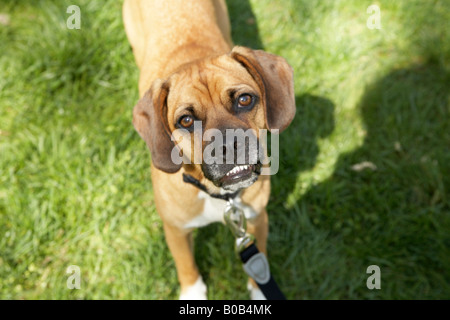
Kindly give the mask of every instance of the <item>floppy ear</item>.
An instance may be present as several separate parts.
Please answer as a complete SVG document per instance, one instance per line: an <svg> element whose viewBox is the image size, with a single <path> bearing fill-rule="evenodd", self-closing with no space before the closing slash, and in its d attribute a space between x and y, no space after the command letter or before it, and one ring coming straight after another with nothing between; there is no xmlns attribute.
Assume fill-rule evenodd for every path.
<svg viewBox="0 0 450 320"><path fill-rule="evenodd" d="M180 169L181 165L174 164L171 158L171 152L175 145L171 140L171 136L167 121L167 106L166 101L169 90L169 84L158 79L153 84L151 88L147 91L134 108L133 113L133 124L136 130L146 143L151 153L152 161L155 167L168 173L172 173L176 172Z"/></svg>
<svg viewBox="0 0 450 320"><path fill-rule="evenodd" d="M235 46L231 52L231 57L245 67L260 87L262 94L261 100L263 104L265 112L266 126L269 130L277 129L281 132L290 124L294 117L296 109L295 104L295 98L293 78L293 71L291 67L284 58L271 54L261 50L253 50L245 47Z"/></svg>

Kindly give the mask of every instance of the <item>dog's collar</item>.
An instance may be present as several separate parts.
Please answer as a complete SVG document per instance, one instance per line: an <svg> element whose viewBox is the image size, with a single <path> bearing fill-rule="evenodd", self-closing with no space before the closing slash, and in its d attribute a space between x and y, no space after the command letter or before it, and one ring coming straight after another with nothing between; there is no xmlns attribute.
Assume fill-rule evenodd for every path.
<svg viewBox="0 0 450 320"><path fill-rule="evenodd" d="M210 196L214 198L221 199L227 201L231 199L233 199L239 194L240 190L236 191L232 193L221 194L217 193L212 193L207 190L207 187L198 180L191 175L184 173L183 174L183 180L185 183L189 183L208 194Z"/></svg>

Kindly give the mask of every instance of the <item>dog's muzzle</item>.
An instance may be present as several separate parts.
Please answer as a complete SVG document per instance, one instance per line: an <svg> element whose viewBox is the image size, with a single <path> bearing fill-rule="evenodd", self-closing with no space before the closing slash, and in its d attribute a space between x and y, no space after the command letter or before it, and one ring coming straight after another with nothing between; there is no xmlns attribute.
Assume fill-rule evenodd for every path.
<svg viewBox="0 0 450 320"><path fill-rule="evenodd" d="M250 130L237 129L237 130L227 129L229 130L220 130L224 133L222 141L211 141L204 146L203 161L201 167L206 178L213 182L216 186L232 192L248 187L256 181L261 172L260 151L259 141L254 133Z"/></svg>

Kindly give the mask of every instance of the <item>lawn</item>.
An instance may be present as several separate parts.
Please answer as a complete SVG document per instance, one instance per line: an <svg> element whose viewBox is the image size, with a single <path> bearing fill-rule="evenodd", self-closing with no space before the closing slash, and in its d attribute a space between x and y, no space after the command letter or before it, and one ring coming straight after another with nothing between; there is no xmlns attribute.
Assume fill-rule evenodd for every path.
<svg viewBox="0 0 450 320"><path fill-rule="evenodd" d="M292 124L280 137L280 172L272 178L272 194L268 209L270 220L269 259L274 276L289 299L450 299L450 1L392 1L228 0L234 43L268 51L285 57L294 68L297 114ZM0 7L0 299L177 299L179 292L174 264L164 240L161 222L155 210L149 171L150 157L145 145L131 125L132 109L138 98L138 71L123 28L120 1L62 1L2 0ZM196 232L196 257L211 299L248 299L245 274L233 248L233 237L223 225L213 224ZM67 29L67 6L77 4L81 10L81 29ZM366 285L369 265L380 266L381 288L371 290ZM81 273L81 289L68 289L67 267L77 265ZM367 21L373 15L366 10L372 4L379 5L381 29L367 27Z"/></svg>

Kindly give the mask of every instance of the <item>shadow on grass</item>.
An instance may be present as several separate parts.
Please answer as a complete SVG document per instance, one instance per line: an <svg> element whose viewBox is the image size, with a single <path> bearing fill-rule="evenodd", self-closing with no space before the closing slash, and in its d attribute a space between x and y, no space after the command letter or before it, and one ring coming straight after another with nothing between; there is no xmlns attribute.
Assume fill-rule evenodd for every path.
<svg viewBox="0 0 450 320"><path fill-rule="evenodd" d="M450 213L450 200L447 193L450 188L450 132L449 91L450 75L443 67L431 61L405 69L395 70L367 88L359 105L367 134L363 146L355 151L339 156L333 176L313 188L297 203L303 214L307 216L315 228L329 232L328 241L338 240L341 252L340 263L324 257L329 263L315 275L319 278L334 268L346 266L346 271L338 270L335 286L348 291L339 293L339 298L418 299L444 299L450 296ZM381 268L381 290L368 290L366 286L366 267L374 264ZM301 259L294 259L288 268L297 268L301 263ZM351 289L344 284L353 282Z"/></svg>
<svg viewBox="0 0 450 320"><path fill-rule="evenodd" d="M256 18L253 12L250 4L248 0L228 0L227 3L231 26L232 39L235 45L245 46L254 49L263 49L263 45L260 37Z"/></svg>
<svg viewBox="0 0 450 320"><path fill-rule="evenodd" d="M268 206L269 211L275 211L284 206L290 194L296 187L299 174L314 167L319 153L318 139L325 138L333 132L334 128L334 111L335 107L333 102L326 98L309 94L305 94L300 96L296 96L296 116L290 125L280 136L280 171L271 178L272 194L270 202Z"/></svg>

